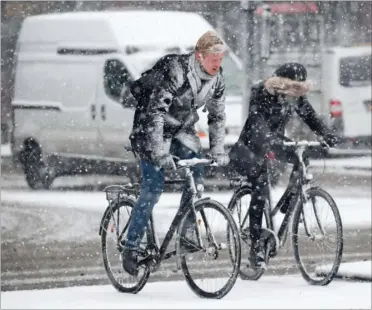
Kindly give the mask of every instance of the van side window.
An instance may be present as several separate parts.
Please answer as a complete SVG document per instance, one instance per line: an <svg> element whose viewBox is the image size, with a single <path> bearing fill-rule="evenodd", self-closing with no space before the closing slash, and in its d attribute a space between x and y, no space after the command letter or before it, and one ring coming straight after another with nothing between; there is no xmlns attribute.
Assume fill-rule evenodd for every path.
<svg viewBox="0 0 372 310"><path fill-rule="evenodd" d="M129 72L121 61L116 59L112 59L106 61L104 68L104 87L106 92L111 98L120 103L122 103L122 97L125 91L124 88L128 88L130 84L133 80Z"/></svg>
<svg viewBox="0 0 372 310"><path fill-rule="evenodd" d="M340 85L347 87L367 86L371 86L372 67L371 62L371 55L365 55L363 56L355 56L345 57L340 59Z"/></svg>

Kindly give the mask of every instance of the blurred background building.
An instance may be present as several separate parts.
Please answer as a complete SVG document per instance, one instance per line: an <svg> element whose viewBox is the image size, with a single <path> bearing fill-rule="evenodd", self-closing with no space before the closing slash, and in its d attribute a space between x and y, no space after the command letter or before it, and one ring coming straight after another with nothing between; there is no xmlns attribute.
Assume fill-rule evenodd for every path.
<svg viewBox="0 0 372 310"><path fill-rule="evenodd" d="M10 105L13 89L13 80L12 71L14 67L17 37L22 21L26 16L56 12L114 10L131 10L135 9L148 10L169 10L197 12L205 17L222 35L236 54L243 58L242 47L243 38L246 34L244 21L248 10L241 9L248 3L243 1L1 1L1 142L6 144L9 140L9 133L11 129L11 112ZM254 1L254 5L270 4L271 8L272 20L272 50L301 50L305 48L312 48L315 52L324 47L342 45L347 46L371 44L371 13L372 3L368 1L353 1L281 2ZM265 72L257 72L255 77L262 77ZM257 9L256 14L262 13Z"/></svg>

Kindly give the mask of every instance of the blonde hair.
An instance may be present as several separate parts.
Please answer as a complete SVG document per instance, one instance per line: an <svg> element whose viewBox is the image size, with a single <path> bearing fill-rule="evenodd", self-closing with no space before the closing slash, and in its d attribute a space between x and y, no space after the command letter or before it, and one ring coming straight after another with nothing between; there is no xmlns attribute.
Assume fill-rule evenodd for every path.
<svg viewBox="0 0 372 310"><path fill-rule="evenodd" d="M204 55L208 53L213 53L218 54L226 52L227 47L223 40L220 37L217 32L213 31L208 31L202 35L197 42L195 47L195 51L200 53Z"/></svg>

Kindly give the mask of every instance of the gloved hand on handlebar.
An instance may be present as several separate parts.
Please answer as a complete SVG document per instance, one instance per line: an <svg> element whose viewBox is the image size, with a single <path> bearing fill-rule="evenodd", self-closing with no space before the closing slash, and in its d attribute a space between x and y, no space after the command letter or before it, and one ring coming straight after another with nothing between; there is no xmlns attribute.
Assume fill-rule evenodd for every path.
<svg viewBox="0 0 372 310"><path fill-rule="evenodd" d="M173 156L169 154L159 153L154 153L152 156L152 157L154 164L160 168L164 168L166 170L170 170L175 171L177 168L175 163L172 157Z"/></svg>
<svg viewBox="0 0 372 310"><path fill-rule="evenodd" d="M267 158L271 160L275 159L281 161L286 160L287 154L290 153L294 153L297 147L293 146L288 146L284 145L285 140L286 141L290 139L288 139L284 140L284 138L280 138L275 135L269 138L266 143L263 144L264 153Z"/></svg>
<svg viewBox="0 0 372 310"><path fill-rule="evenodd" d="M323 136L324 141L329 147L333 147L341 143L341 138L336 135L335 135L331 133L328 133Z"/></svg>
<svg viewBox="0 0 372 310"><path fill-rule="evenodd" d="M218 166L225 166L229 164L230 160L229 155L224 152L223 148L219 148L215 147L213 148L211 148L210 155L211 158L215 160Z"/></svg>

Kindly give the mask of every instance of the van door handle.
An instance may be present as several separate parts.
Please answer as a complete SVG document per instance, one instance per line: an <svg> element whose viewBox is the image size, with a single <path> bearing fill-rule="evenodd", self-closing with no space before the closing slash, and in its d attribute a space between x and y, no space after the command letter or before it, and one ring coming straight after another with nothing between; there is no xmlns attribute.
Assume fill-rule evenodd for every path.
<svg viewBox="0 0 372 310"><path fill-rule="evenodd" d="M96 108L95 104L92 104L91 107L91 111L92 119L95 120L97 113L96 112Z"/></svg>
<svg viewBox="0 0 372 310"><path fill-rule="evenodd" d="M105 105L101 105L101 116L102 120L105 120L106 118L106 112Z"/></svg>

